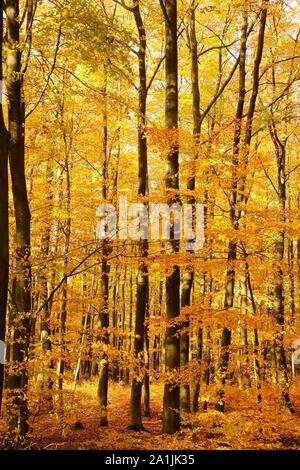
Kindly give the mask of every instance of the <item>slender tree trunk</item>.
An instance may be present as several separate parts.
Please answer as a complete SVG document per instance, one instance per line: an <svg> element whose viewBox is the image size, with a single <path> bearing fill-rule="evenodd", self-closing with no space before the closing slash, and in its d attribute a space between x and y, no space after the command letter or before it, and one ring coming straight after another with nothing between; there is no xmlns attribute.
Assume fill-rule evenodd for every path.
<svg viewBox="0 0 300 470"><path fill-rule="evenodd" d="M101 268L100 294L101 296L101 306L100 323L102 331L102 343L108 345L109 343L109 335L108 331L109 323L108 297L109 291L109 282L107 256L107 251L108 247L105 240L104 242L103 253L103 258ZM98 390L98 398L100 406L100 426L108 426L107 406L108 404L108 387L109 365L109 358L108 353L104 351L100 362Z"/></svg>
<svg viewBox="0 0 300 470"><path fill-rule="evenodd" d="M30 214L25 177L24 140L25 125L24 118L24 103L22 92L21 50L20 45L19 0L7 0L5 4L5 11L7 23L7 87L9 130L10 134L9 157L11 174L16 226L15 239L16 252L15 257L15 274L12 281L12 302L13 306L9 320L9 325L11 336L10 354L7 381L8 394L7 399L7 436L9 445L16 448L21 445L29 430L28 421L27 387L28 381L28 368L27 364L30 330L31 294L30 296L31 277L30 254Z"/></svg>
<svg viewBox="0 0 300 470"><path fill-rule="evenodd" d="M177 32L177 0L166 0L162 3L165 17L165 81L166 91L165 120L166 127L173 132L177 130L178 126L178 55ZM163 410L163 432L167 434L175 434L180 428L180 415L179 411L180 405L180 386L171 382L166 382L164 387ZM172 273L166 279L166 313L167 321L176 319L180 313L180 267L174 264ZM173 372L180 367L180 342L177 334L178 330L178 326L168 326L166 330L165 341L165 360L166 372ZM168 195L169 190L178 192L179 188L179 156L178 143L176 142L168 149L166 175L166 190L169 201L169 205L176 201L176 197ZM179 243L175 240L170 240L167 247L169 253L175 253L179 251ZM171 238L174 234L174 227L173 226L171 232Z"/></svg>
<svg viewBox="0 0 300 470"><path fill-rule="evenodd" d="M135 327L134 354L137 363L131 387L130 412L130 420L129 429L139 431L143 430L141 405L142 395L142 386L143 380L141 376L140 369L144 364L143 351L144 353L145 321L149 298L149 290L148 269L146 259L148 252L148 240L140 240L139 245L139 251L140 261L138 269L137 280ZM138 0L133 8L133 12L139 37L139 49L138 53L139 67L139 105L138 128L138 196L146 196L148 189L148 170L147 141L145 132L146 120L147 89L146 62L146 34L140 10L140 3Z"/></svg>
<svg viewBox="0 0 300 470"><path fill-rule="evenodd" d="M133 315L133 273L131 269L129 284L130 282L129 289L130 294L129 307L129 335L127 343L127 350L130 358L132 351L132 335ZM127 367L126 374L126 384L130 384L130 367Z"/></svg>
<svg viewBox="0 0 300 470"><path fill-rule="evenodd" d="M187 367L189 360L189 353L190 347L189 332L190 322L186 320L182 322L182 327L183 331L180 338L180 365L182 368ZM190 300L194 276L194 272L192 271L186 271L183 275L182 285L181 292L181 307L185 307L190 305L191 301ZM190 405L190 385L186 383L180 386L180 409L184 412L189 414L191 410Z"/></svg>
<svg viewBox="0 0 300 470"><path fill-rule="evenodd" d="M274 247L274 258L276 269L275 276L274 297L272 313L275 319L277 327L276 336L274 340L274 345L276 361L278 366L278 377L281 388L281 403L282 407L294 412L289 395L289 378L284 342L285 318L284 276L282 266L285 256L285 232L282 230L277 232ZM277 130L275 122L272 115L271 123L269 128L272 140L275 146L277 163L277 176L278 188L277 193L280 210L280 219L284 224L286 221L286 186L287 182L286 165L286 148L284 143L280 139Z"/></svg>
<svg viewBox="0 0 300 470"><path fill-rule="evenodd" d="M248 303L248 289L246 273L245 272L241 275L240 282L241 287L240 296L240 308L241 316L239 332L240 334L240 343L241 347L239 352L238 367L238 374L239 386L241 389L245 389L250 388L251 384L249 372L249 362L248 339L247 319Z"/></svg>
<svg viewBox="0 0 300 470"><path fill-rule="evenodd" d="M200 375L196 381L193 391L192 400L192 410L195 414L199 409L199 400L201 381L201 372ZM197 359L199 364L201 364L202 357L203 353L203 330L202 328L198 328L197 335Z"/></svg>
<svg viewBox="0 0 300 470"><path fill-rule="evenodd" d="M92 281L88 290L87 283L87 277L84 272L83 277L82 293L83 297L82 308L83 312L81 324L82 324L82 331L80 334L80 345L77 362L74 372L74 379L72 391L74 392L76 387L77 382L80 377L80 369L84 378L87 380L90 378L91 374L91 351L90 336L89 331L91 327L91 322L92 318L91 311L92 306L91 302L87 302L87 299L91 299L94 298L95 292L94 283L95 285L95 275L92 276ZM82 354L89 354L89 359L82 360Z"/></svg>
<svg viewBox="0 0 300 470"><path fill-rule="evenodd" d="M47 357L47 365L43 364L42 379L42 390L46 384L48 391L47 399L50 407L52 404L52 396L53 380L50 372L54 367L54 363L51 357L52 347L50 320L51 311L50 313L48 298L48 287L47 276L44 268L39 276L40 290L40 302L44 307L41 315L40 326L40 334L42 350ZM49 254L50 245L51 225L46 215L46 220L42 231L41 242L41 255L44 261L44 266L48 265L47 261ZM51 189L51 186L53 182L53 172L51 168L50 158L47 163L46 176L46 183L48 187L47 195L46 199L49 204L47 211L51 213L53 198L53 193Z"/></svg>
<svg viewBox="0 0 300 470"><path fill-rule="evenodd" d="M288 245L289 250L289 254L288 258L289 260L290 284L290 305L291 315L292 319L294 319L296 311L295 296L295 257L294 240L289 240Z"/></svg>
<svg viewBox="0 0 300 470"><path fill-rule="evenodd" d="M109 309L108 305L109 297L109 267L107 259L109 252L109 240L105 238L102 242L102 253L101 272L100 289L101 303L100 326L103 331L102 336L102 340L103 344L108 345L109 341L108 326L109 328ZM107 82L108 74L107 63L104 66L104 81L103 94L104 100L103 107L102 151L103 155L102 174L102 199L106 202L108 195L108 122L107 99ZM109 367L109 358L106 350L104 351L103 356L100 362L100 366L98 390L98 398L100 406L100 426L108 426L107 406L108 402L108 389Z"/></svg>
<svg viewBox="0 0 300 470"><path fill-rule="evenodd" d="M198 159L198 146L200 142L201 124L200 101L199 75L198 60L198 46L196 34L195 12L196 8L196 2L192 0L189 16L189 45L191 56L191 71L192 93L193 132L195 147L194 161ZM191 293L194 280L194 270L191 268L183 273L183 279L181 297L181 307L191 306ZM189 321L185 320L182 325L184 331L181 335L180 342L180 361L181 367L185 367L189 361L189 332L187 331L189 327ZM180 389L180 407L183 412L190 412L190 384L184 384ZM195 191L195 167L192 167L192 171L187 183L187 191ZM188 200L188 204L195 205L195 198L189 195ZM196 396L200 389L200 381L197 386ZM192 399L197 399L194 395Z"/></svg>
<svg viewBox="0 0 300 470"><path fill-rule="evenodd" d="M146 368L144 379L144 416L150 418L151 416L150 403L150 365L149 344L149 334L148 327L145 327L144 349L144 356L145 370Z"/></svg>
<svg viewBox="0 0 300 470"><path fill-rule="evenodd" d="M154 346L153 357L153 368L156 372L160 372L161 352L161 335L159 334L155 334L154 339L154 343L153 348ZM158 318L162 317L161 316L163 297L163 281L159 281L158 294Z"/></svg>
<svg viewBox="0 0 300 470"><path fill-rule="evenodd" d="M113 317L112 315L114 333L113 340L113 345L117 350L119 341L118 322L118 312L117 314L118 309L119 287L120 277L120 273L116 271L113 286L114 284L113 295ZM117 383L119 379L119 364L115 362L113 369L113 379L115 383Z"/></svg>
<svg viewBox="0 0 300 470"><path fill-rule="evenodd" d="M230 211L230 218L232 226L236 231L238 227L235 208L237 197L237 170L239 162L238 159L241 137L243 112L244 111L245 97L246 63L247 34L248 24L248 17L246 11L243 16L243 22L241 30L240 62L239 67L239 99L236 114L236 123L233 147L233 163L234 167L233 176L233 184L230 201L231 206ZM226 326L223 330L221 340L221 352L218 367L217 380L217 391L218 401L215 407L217 411L224 412L224 391L225 379L229 361L229 348L231 341L231 332ZM234 299L234 295L235 273L234 264L237 254L237 243L230 239L228 249L228 265L226 275L225 286L224 309L232 308Z"/></svg>
<svg viewBox="0 0 300 470"><path fill-rule="evenodd" d="M238 174L241 170L246 174L252 136L253 122L259 88L260 72L260 67L263 53L265 32L267 15L267 10L266 6L270 0L266 0L261 9L257 48L254 63L252 89L247 115L244 142L243 140L244 151L240 152L243 113L244 109L246 92L245 88L246 72L246 57L248 30L248 14L246 10L243 14L243 22L241 34L240 64L239 83L239 100L236 115L236 125L233 146L233 182L230 200L230 219L233 230L238 230L241 216L241 210L237 206L244 202L244 195L246 180L246 176L239 177ZM217 375L217 394L218 400L215 406L216 411L224 412L224 388L229 361L229 347L231 343L231 332L226 326L223 330L221 340L221 351L219 361ZM226 276L225 287L224 308L228 309L233 307L234 301L235 277L235 262L237 258L237 244L235 236L229 243L228 250L228 266Z"/></svg>
<svg viewBox="0 0 300 470"><path fill-rule="evenodd" d="M126 299L126 290L127 270L127 266L125 266L122 287L122 294L121 315L121 319L120 317L121 325L121 332L122 330L120 345L120 351L124 351L126 347L126 337L127 321L126 308L127 304ZM125 384L126 376L126 367L123 365L120 372L120 381Z"/></svg>
<svg viewBox="0 0 300 470"><path fill-rule="evenodd" d="M63 379L65 368L65 363L66 345L65 340L67 316L68 298L68 270L69 262L68 257L70 248L71 232L71 170L70 153L72 145L72 135L68 143L64 119L64 100L61 105L61 112L64 148L64 170L66 174L66 187L64 200L66 205L66 213L67 217L65 221L63 232L64 236L64 240L63 255L64 254L62 275L64 279L62 286L62 293L59 317L59 335L60 355L57 368L58 379L57 386L59 392L61 403L63 403Z"/></svg>
<svg viewBox="0 0 300 470"><path fill-rule="evenodd" d="M3 90L0 88L0 412L1 414L2 397L4 382L4 346L6 331L6 319L7 297L8 286L9 264L9 236L8 213L8 154L9 136L4 121L2 104L3 94ZM2 66L3 36L3 0L1 0L0 5L0 86L2 86L3 75Z"/></svg>
<svg viewBox="0 0 300 470"><path fill-rule="evenodd" d="M259 352L259 340L258 331L255 327L254 332L254 364L256 380L258 395L258 403L261 403L262 399L262 382L263 378L262 369L258 358ZM257 313L257 310L253 291L250 274L249 269L249 265L246 259L245 266L247 284L249 291L250 297L253 313L256 317Z"/></svg>

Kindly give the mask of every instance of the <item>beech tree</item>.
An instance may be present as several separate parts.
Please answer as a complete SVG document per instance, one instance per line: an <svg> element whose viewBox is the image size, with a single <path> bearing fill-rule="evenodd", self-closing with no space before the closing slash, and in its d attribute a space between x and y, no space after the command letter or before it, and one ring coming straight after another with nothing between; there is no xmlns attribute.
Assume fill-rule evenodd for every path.
<svg viewBox="0 0 300 470"><path fill-rule="evenodd" d="M1 41L0 48L0 82L1 86L0 95L0 189L1 192L0 197L0 281L0 340L4 345L6 333L6 313L7 303L8 281L9 259L9 252L8 239L9 235L8 212L8 151L9 135L4 121L3 108L4 91L3 88L3 68L2 64L3 52L3 0L0 3L0 37ZM1 357L0 364L0 410L1 410L3 386L4 384L4 357ZM3 346L2 345L1 350L4 354Z"/></svg>
<svg viewBox="0 0 300 470"><path fill-rule="evenodd" d="M250 146L253 133L253 122L257 99L259 86L260 68L264 45L264 38L266 25L267 11L266 4L269 2L264 2L260 14L260 25L255 59L253 69L252 91L249 102L246 122L245 127L245 135L243 143L243 152L240 157L241 129L241 125L244 109L245 91L245 71L246 49L247 32L248 26L247 13L244 13L244 20L241 37L240 68L239 98L236 116L237 128L236 126L233 148L233 163L235 167L233 177L233 187L230 200L231 212L230 211L232 227L234 231L239 230L239 224L242 213L239 207L244 201L245 181L245 175L240 178L236 175L240 168L244 170L247 168ZM237 240L234 239L229 242L228 253L228 263L229 267L226 276L224 307L228 309L233 307L235 280L235 275L234 262L237 258ZM222 332L220 361L218 370L219 382L224 385L229 359L229 347L231 343L231 333L229 329L225 327ZM223 391L222 386L218 392L218 396L219 400L216 404L216 410L220 411L224 411Z"/></svg>
<svg viewBox="0 0 300 470"><path fill-rule="evenodd" d="M160 1L165 21L165 119L166 128L172 133L177 132L178 126L178 56L177 33L177 4L176 0L166 0L166 2ZM178 431L180 426L179 401L179 386L167 382L164 387L163 422L163 433L172 434ZM165 182L168 201L170 205L177 200L179 187L179 153L178 144L175 139L168 150ZM179 266L173 265L171 274L166 279L166 314L167 320L176 319L180 313L180 270ZM180 365L180 343L177 333L177 328L169 325L167 328L165 338L165 359L166 369L174 372ZM173 239L166 248L168 253L175 253L179 251L179 242ZM174 239L174 222L170 229Z"/></svg>
<svg viewBox="0 0 300 470"><path fill-rule="evenodd" d="M10 139L9 144L9 158L15 214L15 259L14 274L12 278L11 303L11 311L9 321L9 328L11 337L9 351L9 369L7 377L8 398L7 403L7 414L9 439L14 445L18 446L18 440L24 438L28 431L28 401L27 397L28 371L27 365L30 334L30 325L31 297L30 290L31 278L30 255L30 213L28 201L25 174L25 108L23 92L23 79L25 63L22 64L22 52L20 44L20 6L18 0L7 0L5 4L5 10L7 30L7 78L6 82L8 105L8 115ZM26 28L29 36L36 4L31 2L26 8L25 15L27 23Z"/></svg>
<svg viewBox="0 0 300 470"><path fill-rule="evenodd" d="M142 385L143 381L141 369L143 366L143 359L145 331L145 320L147 312L149 295L148 270L146 257L148 252L148 243L146 239L141 239L139 243L139 248L141 260L138 267L137 278L136 304L135 323L134 352L137 362L137 367L135 371L135 375L132 380L130 404L130 429L138 431L143 430L142 419ZM147 149L147 138L145 133L146 125L147 85L146 58L146 51L147 47L146 34L140 8L140 3L138 0L131 10L134 16L139 38L138 50L137 54L139 70L138 119L138 188L137 195L144 197L148 194L148 172Z"/></svg>

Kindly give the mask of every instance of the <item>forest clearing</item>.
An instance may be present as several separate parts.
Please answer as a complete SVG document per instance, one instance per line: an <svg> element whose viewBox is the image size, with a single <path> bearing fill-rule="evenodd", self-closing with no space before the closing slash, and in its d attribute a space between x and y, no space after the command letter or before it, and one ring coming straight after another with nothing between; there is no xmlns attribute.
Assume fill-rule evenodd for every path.
<svg viewBox="0 0 300 470"><path fill-rule="evenodd" d="M234 450L300 450L300 67L300 0L267 0L0 0L0 446L3 451L35 450L147 449Z"/></svg>
<svg viewBox="0 0 300 470"><path fill-rule="evenodd" d="M277 411L276 401L280 392L277 387L272 387L265 393L266 403L261 411L254 396L248 391L237 392L235 388L229 386L226 391L230 405L226 414L222 416L214 412L212 405L208 412L199 411L196 415L186 416L182 430L174 436L161 435L162 417L162 402L163 384L156 384L151 387L153 394L151 401L151 417L144 418L145 431L141 433L128 430L129 400L130 388L124 384L113 384L109 397L109 427L99 427L99 407L96 399L97 391L97 382L92 383L81 383L78 387L75 402L56 414L49 413L47 409L38 408L39 396L34 396L30 408L31 412L30 435L27 449L38 450L184 450L300 450L300 403L299 382L293 385L291 392L296 409L295 416ZM72 392L70 386L68 401L71 401ZM4 425L3 420L0 424L0 430Z"/></svg>

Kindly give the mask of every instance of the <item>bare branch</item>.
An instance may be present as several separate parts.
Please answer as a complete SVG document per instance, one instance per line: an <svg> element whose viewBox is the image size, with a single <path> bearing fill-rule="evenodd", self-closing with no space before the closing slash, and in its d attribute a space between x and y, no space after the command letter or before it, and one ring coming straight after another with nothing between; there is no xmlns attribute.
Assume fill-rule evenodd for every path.
<svg viewBox="0 0 300 470"><path fill-rule="evenodd" d="M56 45L55 54L54 52L53 62L44 87L38 100L32 109L26 114L25 119L25 120L34 112L41 102L46 91L49 85L51 77L55 69L58 55L60 46L60 42L62 33L62 28L60 23L58 34Z"/></svg>
<svg viewBox="0 0 300 470"><path fill-rule="evenodd" d="M165 56L161 57L151 77L147 86L147 94L151 87L154 80L162 64L165 59Z"/></svg>

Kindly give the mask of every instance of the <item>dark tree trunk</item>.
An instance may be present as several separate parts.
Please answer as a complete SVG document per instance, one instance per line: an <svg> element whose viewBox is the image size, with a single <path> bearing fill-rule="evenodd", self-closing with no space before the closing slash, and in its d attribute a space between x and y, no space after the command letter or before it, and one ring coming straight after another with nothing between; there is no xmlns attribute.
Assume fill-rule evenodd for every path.
<svg viewBox="0 0 300 470"><path fill-rule="evenodd" d="M103 258L101 266L101 279L100 284L101 306L100 325L102 330L102 342L105 344L109 344L109 336L108 332L109 322L108 297L109 293L109 268L107 260L108 250L108 242L104 239ZM98 396L100 407L100 426L108 426L107 408L108 398L108 375L109 357L105 352L100 362L99 382L98 391Z"/></svg>
<svg viewBox="0 0 300 470"><path fill-rule="evenodd" d="M263 380L262 368L258 358L259 354L259 340L258 331L256 327L254 330L254 358L255 356L254 362L256 379L256 383L258 394L257 399L260 404L262 400L262 378ZM248 262L245 262L246 278L253 312L256 317L257 314L257 310L253 291L252 286Z"/></svg>
<svg viewBox="0 0 300 470"><path fill-rule="evenodd" d="M199 409L199 400L201 381L200 383L201 373L200 376L196 382L193 390L192 401L192 410L195 414ZM197 359L199 364L201 364L202 357L203 353L203 330L199 327L197 334Z"/></svg>
<svg viewBox="0 0 300 470"><path fill-rule="evenodd" d="M137 289L135 325L134 355L137 363L131 387L130 412L130 420L129 429L139 431L143 430L141 404L142 396L142 386L143 380L141 376L140 369L144 364L143 356L145 332L145 319L148 306L148 291L149 287L148 276L148 268L145 259L148 253L148 240L140 240L139 245L140 263L138 268L137 281ZM138 0L132 9L139 37L139 49L138 53L139 67L139 105L138 128L138 196L146 196L148 188L147 187L148 168L147 155L147 141L145 133L146 119L147 90L146 63L146 34L140 10L140 4Z"/></svg>
<svg viewBox="0 0 300 470"><path fill-rule="evenodd" d="M246 200L244 194L245 188L246 176L239 177L238 174L241 170L246 174L246 172L252 137L253 122L259 86L259 80L260 68L263 52L267 13L266 3L270 0L266 0L260 14L260 23L257 46L253 70L253 77L252 88L247 115L245 135L243 144L246 151L240 153L241 134L246 92L245 88L246 78L246 57L248 30L248 19L246 10L243 15L243 23L241 33L240 64L239 83L239 100L236 115L236 125L233 146L233 178L230 202L230 219L233 230L238 230L241 216L241 210L236 207ZM215 406L216 411L224 412L224 386L230 357L229 350L231 342L231 332L226 326L223 330L221 340L221 350L217 375L217 392L218 400ZM237 258L237 244L235 239L229 241L228 254L228 267L226 275L225 287L224 308L228 309L233 307L235 283L235 261Z"/></svg>
<svg viewBox="0 0 300 470"><path fill-rule="evenodd" d="M165 82L166 90L165 121L166 127L174 132L178 127L178 55L177 32L177 0L166 0L165 2L161 1L161 5L165 18ZM166 382L164 387L163 410L163 432L167 434L173 434L180 430L180 415L179 411L180 403L180 388L177 384ZM180 312L180 267L174 264L173 269L173 273L166 278L166 315L168 321L173 320L179 316ZM180 341L177 334L178 330L178 326L168 326L166 330L165 341L165 360L166 372L173 372L180 367ZM179 188L179 158L178 143L175 143L168 149L166 175L166 190L170 205L178 199L173 196L168 195L169 190L178 192ZM170 240L167 247L169 253L175 253L179 251L179 243L175 240ZM171 237L174 231L172 226Z"/></svg>
<svg viewBox="0 0 300 470"><path fill-rule="evenodd" d="M109 322L109 310L108 306L109 294L109 267L107 259L109 252L109 240L105 238L102 242L102 258L101 269L100 292L101 313L100 316L100 326L103 331L102 336L102 342L105 344L109 344L109 336L108 332ZM108 123L107 100L107 66L105 63L104 68L104 80L103 95L104 99L102 139L103 165L102 163L102 197L105 202L107 200L108 192ZM100 406L100 426L108 426L107 406L108 402L108 389L109 367L109 360L108 356L105 352L100 362L100 367L98 391L98 398Z"/></svg>
<svg viewBox="0 0 300 470"><path fill-rule="evenodd" d="M182 327L183 331L180 338L180 367L186 367L189 361L189 347L190 349L189 333L188 328L189 330L190 322L186 320L182 322ZM181 307L185 307L190 305L190 300L192 287L193 283L194 273L193 271L187 271L183 274L183 278L181 292ZM190 387L188 383L181 385L180 390L180 408L183 412L188 413L191 411L190 404Z"/></svg>
<svg viewBox="0 0 300 470"><path fill-rule="evenodd" d="M145 366L144 387L144 416L147 417L151 417L150 402L150 364L149 341L149 332L148 325L145 325L144 336L144 362ZM146 311L146 315L147 319L149 317L148 313L150 312L147 308Z"/></svg>
<svg viewBox="0 0 300 470"><path fill-rule="evenodd" d="M232 226L236 231L238 227L238 221L235 209L237 198L237 171L239 163L238 159L241 136L241 131L245 100L246 61L247 34L248 26L248 22L247 13L244 13L241 31L240 64L239 62L239 99L236 114L236 125L233 146L233 163L234 167L233 174L233 184L230 201L230 218ZM217 411L224 412L224 389L225 379L229 361L229 348L231 341L231 333L228 328L224 328L222 333L221 342L221 348L217 378L217 391L218 401L215 407ZM228 252L228 266L226 274L225 287L224 309L232 308L234 300L235 274L234 262L237 256L237 243L234 241L229 241Z"/></svg>
<svg viewBox="0 0 300 470"><path fill-rule="evenodd" d="M113 338L113 344L114 348L118 348L119 337L118 330L118 314L117 312L118 308L119 288L120 278L120 274L121 273L117 272L115 274L115 278L113 284L114 287L113 292L113 313L112 317L114 333ZM113 380L116 384L119 380L119 366L117 360L114 364L113 369Z"/></svg>
<svg viewBox="0 0 300 470"><path fill-rule="evenodd" d="M8 213L8 152L9 136L4 121L2 103L2 94L3 90L0 90L0 343L0 370L0 414L1 412L2 397L4 382L4 346L6 330L6 319L7 297L8 285L9 263L9 236ZM2 83L3 76L2 69L3 34L3 0L1 0L0 5L0 83Z"/></svg>
<svg viewBox="0 0 300 470"><path fill-rule="evenodd" d="M62 294L59 318L59 333L60 355L57 368L58 379L57 386L59 392L61 403L63 403L63 379L65 368L65 359L66 347L65 340L68 305L68 269L69 261L68 257L69 253L71 236L71 169L70 154L72 143L71 137L69 143L67 140L66 130L63 123L64 117L64 103L62 103L61 114L63 128L64 154L64 170L66 174L66 187L65 196L62 192L62 201L65 201L67 217L64 224L63 235L64 233L64 242L63 253L64 257L63 262L63 270L62 275L64 279L62 286Z"/></svg>
<svg viewBox="0 0 300 470"><path fill-rule="evenodd" d="M7 22L7 86L9 129L10 134L9 157L11 174L16 226L15 239L16 248L15 261L15 275L12 281L12 309L9 321L11 339L9 363L7 382L8 394L7 417L8 441L11 446L18 447L24 439L29 429L28 420L27 388L28 380L28 367L27 363L30 332L30 324L31 298L30 293L31 277L30 254L30 213L28 201L25 174L24 149L24 134L25 130L24 113L24 103L22 93L22 81L20 39L19 0L7 0L5 6L5 10Z"/></svg>
<svg viewBox="0 0 300 470"><path fill-rule="evenodd" d="M277 327L276 336L274 340L274 346L276 362L278 366L278 376L281 387L281 403L282 407L294 412L289 393L289 379L284 342L285 318L285 307L284 276L282 266L285 256L285 231L277 231L275 238L274 251L274 259L276 268L275 275L275 282L273 294L274 297L272 313L275 319ZM270 126L270 133L276 151L277 167L277 193L280 210L280 219L284 224L286 221L286 187L287 183L286 162L286 149L285 144L280 139L277 130L275 122L272 115Z"/></svg>
<svg viewBox="0 0 300 470"><path fill-rule="evenodd" d="M48 365L43 366L42 377L42 389L46 386L48 390L47 400L50 406L52 406L52 396L53 380L50 372L54 367L54 363L51 357L52 347L50 320L51 313L50 306L48 299L48 283L47 276L44 268L39 276L40 290L40 302L42 306L44 306L41 314L40 331L41 344L43 353L49 357ZM47 217L42 231L41 242L41 255L44 261L44 265L48 266L47 260L49 256L51 228L51 224ZM47 195L46 199L49 204L47 209L51 214L53 198L53 194L51 187L53 180L53 172L51 168L50 158L47 163L46 176L46 183L48 187Z"/></svg>

